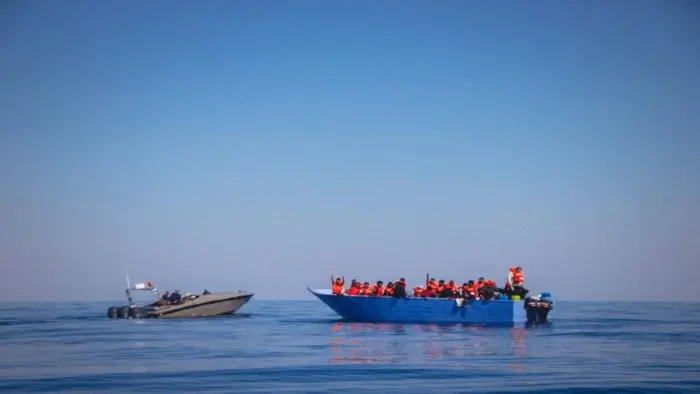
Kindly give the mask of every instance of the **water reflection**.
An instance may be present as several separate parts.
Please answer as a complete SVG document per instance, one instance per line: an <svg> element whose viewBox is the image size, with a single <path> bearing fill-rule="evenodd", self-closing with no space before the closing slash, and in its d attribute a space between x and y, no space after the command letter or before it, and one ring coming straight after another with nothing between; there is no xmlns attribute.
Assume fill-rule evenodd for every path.
<svg viewBox="0 0 700 394"><path fill-rule="evenodd" d="M527 355L527 331L522 328L498 328L478 326L448 325L423 325L335 322L330 327L330 364L398 364L415 363L448 364L454 366L470 367L475 358L479 358L483 365L483 357L490 357L501 364L509 364L514 371L522 371L524 359Z"/></svg>

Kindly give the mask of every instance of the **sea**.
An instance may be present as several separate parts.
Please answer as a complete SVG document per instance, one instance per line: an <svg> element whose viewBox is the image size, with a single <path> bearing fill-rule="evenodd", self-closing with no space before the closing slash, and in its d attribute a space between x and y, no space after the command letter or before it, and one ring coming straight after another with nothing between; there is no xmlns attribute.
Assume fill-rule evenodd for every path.
<svg viewBox="0 0 700 394"><path fill-rule="evenodd" d="M107 307L125 303L0 303L0 392L16 393L354 393L700 393L700 303L557 302L548 325L528 328L416 324L376 324L345 322L319 301L267 301L254 299L231 317L181 320L111 320L106 317Z"/></svg>

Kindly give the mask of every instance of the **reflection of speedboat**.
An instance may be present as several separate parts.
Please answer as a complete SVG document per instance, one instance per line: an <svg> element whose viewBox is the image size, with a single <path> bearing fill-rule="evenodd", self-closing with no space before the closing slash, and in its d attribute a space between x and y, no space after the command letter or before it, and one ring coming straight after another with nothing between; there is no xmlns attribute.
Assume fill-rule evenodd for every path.
<svg viewBox="0 0 700 394"><path fill-rule="evenodd" d="M253 297L254 293L242 291L219 293L210 293L205 291L203 294L183 296L180 302L174 304L162 302L158 289L152 287L151 282L147 281L133 287L127 286L126 293L129 304L121 307L110 307L107 314L109 318L184 318L209 317L232 314L243 306ZM131 295L131 291L149 291L156 295L157 301L144 306L136 306Z"/></svg>
<svg viewBox="0 0 700 394"><path fill-rule="evenodd" d="M364 322L425 323L507 325L516 325L528 323L545 323L548 313L552 308L551 294L543 292L540 299L535 302L529 297L527 301L519 300L498 299L488 300L471 300L412 297L404 298L333 295L330 289L316 289L308 288L308 290L345 320Z"/></svg>

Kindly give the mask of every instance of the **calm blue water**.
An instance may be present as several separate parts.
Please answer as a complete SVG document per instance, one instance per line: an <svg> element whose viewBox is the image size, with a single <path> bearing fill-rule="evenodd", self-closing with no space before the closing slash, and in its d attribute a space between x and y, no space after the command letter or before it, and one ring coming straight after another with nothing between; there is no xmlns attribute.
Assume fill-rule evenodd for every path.
<svg viewBox="0 0 700 394"><path fill-rule="evenodd" d="M93 392L116 393L151 392L228 393L379 392L383 393L520 392L562 393L623 392L700 392L700 304L642 303L558 303L550 327L523 328L488 328L448 326L343 323L326 307L318 301L252 301L240 311L240 316L197 320L107 320L106 307L123 303L32 304L5 304L0 307L0 392Z"/></svg>

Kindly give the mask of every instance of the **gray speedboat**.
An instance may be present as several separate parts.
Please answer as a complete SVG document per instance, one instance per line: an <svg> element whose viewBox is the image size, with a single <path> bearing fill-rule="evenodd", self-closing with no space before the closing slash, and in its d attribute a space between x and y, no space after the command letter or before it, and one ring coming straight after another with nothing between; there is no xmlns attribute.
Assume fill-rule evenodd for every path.
<svg viewBox="0 0 700 394"><path fill-rule="evenodd" d="M205 292L201 294L187 294L183 296L180 302L172 303L162 300L158 289L153 287L149 281L131 287L129 284L125 290L129 304L121 307L109 307L107 314L109 318L133 318L137 319L148 318L189 318L210 317L233 314L242 307L253 297L254 293L243 291L216 293ZM155 295L157 300L153 303L138 307L134 302L131 293L133 291L149 291Z"/></svg>

